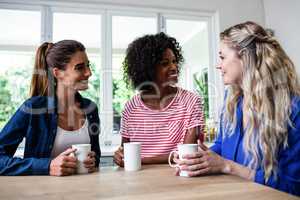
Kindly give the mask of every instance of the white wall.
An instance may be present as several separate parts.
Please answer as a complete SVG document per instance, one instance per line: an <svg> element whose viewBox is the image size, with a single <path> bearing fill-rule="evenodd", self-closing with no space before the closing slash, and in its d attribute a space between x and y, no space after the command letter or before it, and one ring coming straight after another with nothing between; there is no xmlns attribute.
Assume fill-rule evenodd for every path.
<svg viewBox="0 0 300 200"><path fill-rule="evenodd" d="M264 25L264 10L262 0L91 0L88 2L101 3L105 3L115 5L138 6L158 8L170 8L184 10L182 9L187 9L197 11L218 11L220 20L220 31L231 25L248 20L252 20ZM84 0L66 0L64 1L80 2L84 2Z"/></svg>
<svg viewBox="0 0 300 200"><path fill-rule="evenodd" d="M275 30L275 36L279 41L283 47L287 54L288 54L295 64L297 69L298 75L300 74L300 57L299 55L300 51L299 46L300 48L300 1L298 0L263 0L265 9L266 26Z"/></svg>

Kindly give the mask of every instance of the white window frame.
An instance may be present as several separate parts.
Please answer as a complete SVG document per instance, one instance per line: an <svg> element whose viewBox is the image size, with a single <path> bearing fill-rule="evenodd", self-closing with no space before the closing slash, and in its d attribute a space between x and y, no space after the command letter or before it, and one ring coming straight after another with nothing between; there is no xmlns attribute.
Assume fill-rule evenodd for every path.
<svg viewBox="0 0 300 200"><path fill-rule="evenodd" d="M100 91L100 99L101 99L99 112L101 121L101 130L102 132L100 140L102 144L108 142L108 144L118 144L121 139L111 141L111 138L102 138L103 136L112 135L113 128L112 87L112 16L140 16L138 17L156 16L157 20L157 32L166 32L165 19L176 19L197 20L206 21L208 25L209 47L209 56L208 81L216 87L214 88L209 87L209 113L216 121L218 118L218 110L220 102L220 96L218 99L217 95L223 94L224 89L220 76L217 76L215 67L217 63L217 52L219 39L218 35L219 31L219 17L218 12L209 12L203 11L171 9L155 7L150 8L139 6L129 6L115 5L107 3L95 2L88 0L84 2L50 1L46 1L42 2L38 1L12 0L5 3L0 3L0 9L30 10L41 11L42 22L41 27L41 42L48 41L52 41L53 25L53 12L64 12L88 14L100 14L102 20L101 29L102 33L101 44L101 60L102 58L100 77L101 82Z"/></svg>
<svg viewBox="0 0 300 200"><path fill-rule="evenodd" d="M209 116L215 120L213 121L217 121L219 116L219 104L220 94L223 95L224 89L223 84L222 86L221 81L217 75L215 67L217 64L217 58L216 54L219 40L219 36L213 33L219 33L218 25L217 21L217 13L214 14L205 12L194 16L192 12L184 15L180 12L176 14L172 13L172 14L165 13L167 14L160 14L161 18L161 32L167 32L166 20L169 19L177 20L198 21L205 22L207 23L208 33L209 64L208 71L208 81L209 88L208 86L209 102Z"/></svg>

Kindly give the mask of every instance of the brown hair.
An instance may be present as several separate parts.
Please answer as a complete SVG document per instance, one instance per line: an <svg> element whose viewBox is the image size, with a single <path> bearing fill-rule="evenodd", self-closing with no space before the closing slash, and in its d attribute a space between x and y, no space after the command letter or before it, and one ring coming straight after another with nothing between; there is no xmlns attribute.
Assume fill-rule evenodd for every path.
<svg viewBox="0 0 300 200"><path fill-rule="evenodd" d="M51 69L55 67L59 69L64 70L66 66L70 61L71 57L78 51L85 51L84 45L77 41L73 40L63 40L55 43L44 42L38 49L36 53L34 68L30 88L30 97L37 96L53 96L55 92L55 85L56 81L52 74Z"/></svg>

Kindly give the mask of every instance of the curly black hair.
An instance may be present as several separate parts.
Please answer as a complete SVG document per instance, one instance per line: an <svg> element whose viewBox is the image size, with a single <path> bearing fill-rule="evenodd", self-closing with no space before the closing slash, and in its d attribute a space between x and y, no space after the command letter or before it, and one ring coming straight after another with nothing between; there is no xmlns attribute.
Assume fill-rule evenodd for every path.
<svg viewBox="0 0 300 200"><path fill-rule="evenodd" d="M153 89L151 85L143 85L143 83L148 82L153 82L155 79L156 70L156 66L162 61L164 51L168 48L172 50L175 56L176 60L178 64L179 72L184 59L183 59L181 47L175 38L169 36L162 32L157 34L151 35L146 35L135 40L129 45L126 51L126 55L123 64L124 79L127 85L132 85L134 89L144 90L148 91Z"/></svg>

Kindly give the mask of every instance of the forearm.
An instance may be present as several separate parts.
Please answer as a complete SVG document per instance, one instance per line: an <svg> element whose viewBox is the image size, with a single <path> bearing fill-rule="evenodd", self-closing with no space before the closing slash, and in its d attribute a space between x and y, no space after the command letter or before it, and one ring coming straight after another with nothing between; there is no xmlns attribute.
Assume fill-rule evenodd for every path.
<svg viewBox="0 0 300 200"><path fill-rule="evenodd" d="M153 157L148 157L142 158L142 164L164 164L168 163L168 159L169 155L167 154L163 155L161 155Z"/></svg>
<svg viewBox="0 0 300 200"><path fill-rule="evenodd" d="M197 143L198 135L199 133L200 135L200 127L196 127L194 128L188 129L184 139L184 142L182 143L187 144L193 144Z"/></svg>
<svg viewBox="0 0 300 200"><path fill-rule="evenodd" d="M228 174L235 175L251 181L254 180L255 172L255 171L248 168L233 161L225 159L225 166L223 170L223 173Z"/></svg>
<svg viewBox="0 0 300 200"><path fill-rule="evenodd" d="M50 158L23 158L25 159L17 158L13 158L6 156L0 156L0 175L47 175L49 174L49 170L50 162L51 162Z"/></svg>

